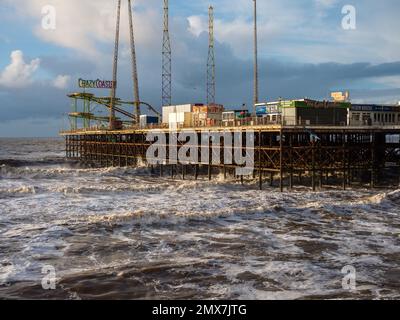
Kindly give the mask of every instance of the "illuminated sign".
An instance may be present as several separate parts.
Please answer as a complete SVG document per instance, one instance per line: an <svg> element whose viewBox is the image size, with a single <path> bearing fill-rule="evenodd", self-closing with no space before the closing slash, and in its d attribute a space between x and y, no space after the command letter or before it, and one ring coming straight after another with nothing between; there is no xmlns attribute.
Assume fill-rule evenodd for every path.
<svg viewBox="0 0 400 320"><path fill-rule="evenodd" d="M113 81L107 81L98 79L96 80L89 80L79 79L78 82L80 88L85 88L104 89L111 89L115 86L113 86Z"/></svg>
<svg viewBox="0 0 400 320"><path fill-rule="evenodd" d="M279 110L278 105L269 105L265 106L257 106L256 109L256 113L257 115L261 115L270 114L279 113Z"/></svg>
<svg viewBox="0 0 400 320"><path fill-rule="evenodd" d="M333 92L332 91L331 96L335 102L344 102L349 100L350 95L348 91L344 92Z"/></svg>
<svg viewBox="0 0 400 320"><path fill-rule="evenodd" d="M388 106L370 105L352 105L351 108L352 111L365 111L384 112L398 112L400 111L398 107L396 106Z"/></svg>

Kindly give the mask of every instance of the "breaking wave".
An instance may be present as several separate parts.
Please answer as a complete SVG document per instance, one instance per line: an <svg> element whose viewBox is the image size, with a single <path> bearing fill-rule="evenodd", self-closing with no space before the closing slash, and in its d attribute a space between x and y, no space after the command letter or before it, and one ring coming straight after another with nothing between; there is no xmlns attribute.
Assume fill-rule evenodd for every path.
<svg viewBox="0 0 400 320"><path fill-rule="evenodd" d="M394 190L396 191L385 192L381 193L371 196L366 199L366 203L369 203L382 204L388 201L391 202L395 203L399 205L400 205L400 190Z"/></svg>
<svg viewBox="0 0 400 320"><path fill-rule="evenodd" d="M400 190L383 190L355 189L314 192L304 187L296 187L293 191L282 193L266 184L263 191L258 190L256 181L249 181L242 185L232 177L226 182L221 174L210 181L203 175L196 181L188 175L187 180L163 178L151 174L146 167L132 168L90 168L49 155L52 149L50 141L47 145L29 145L32 154L24 159L19 144L15 146L16 159L0 160L0 298L41 298L44 291L40 289L43 265L55 266L60 280L51 297L68 299L77 298L155 298L162 299L183 298L226 299L325 298L329 299L352 298L400 298L400 286L398 280L400 205ZM349 294L341 289L342 268L352 264L357 270L357 279L360 289ZM8 143L7 148L12 151L12 146Z"/></svg>
<svg viewBox="0 0 400 320"><path fill-rule="evenodd" d="M43 165L39 166L12 166L4 164L0 166L0 178L7 179L24 179L22 178L39 179L64 178L76 176L89 176L93 175L104 176L122 176L126 174L143 174L149 172L145 167L139 168L100 168L102 169L94 168L85 168L78 164L68 162L62 166L47 166Z"/></svg>

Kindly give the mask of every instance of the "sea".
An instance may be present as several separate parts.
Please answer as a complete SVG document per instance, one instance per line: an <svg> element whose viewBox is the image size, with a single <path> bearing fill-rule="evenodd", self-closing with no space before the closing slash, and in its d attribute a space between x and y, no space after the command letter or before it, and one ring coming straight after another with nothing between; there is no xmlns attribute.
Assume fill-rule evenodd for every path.
<svg viewBox="0 0 400 320"><path fill-rule="evenodd" d="M332 189L314 192L306 187L297 187L292 191L279 192L279 188L266 186L260 192L256 181L247 181L243 184L231 177L226 180L216 174L211 182L205 176L196 181L189 175L186 179L155 176L146 166L123 168L91 168L65 159L65 142L61 139L0 139L0 299L261 299L400 299L400 190L356 188L345 191Z"/></svg>

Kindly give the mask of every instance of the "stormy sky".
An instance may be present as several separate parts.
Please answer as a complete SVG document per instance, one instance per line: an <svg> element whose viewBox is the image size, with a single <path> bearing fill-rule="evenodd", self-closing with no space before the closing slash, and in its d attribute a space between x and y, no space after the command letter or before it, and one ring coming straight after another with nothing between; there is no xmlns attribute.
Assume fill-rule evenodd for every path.
<svg viewBox="0 0 400 320"><path fill-rule="evenodd" d="M332 90L350 90L352 102L397 103L400 99L400 20L398 16L400 2L396 0L258 0L259 36L260 101L274 100L278 97L328 99ZM65 115L70 111L70 103L65 94L78 90L78 78L111 80L116 0L18 0L0 0L0 136L56 136L58 131L69 126ZM210 3L215 9L217 100L228 108L238 107L245 103L250 107L252 99L252 0L170 0L170 23L173 54L173 103L205 102L206 67L208 46L207 11ZM161 93L162 0L134 0L134 23L141 95L142 99L161 109ZM128 37L127 1L123 1L118 97L133 100ZM43 18L42 7L52 5L56 11L56 28L48 30L42 27ZM355 9L355 29L343 27L343 18L346 26L348 10L341 11L351 4ZM109 91L99 90L95 94L108 96Z"/></svg>

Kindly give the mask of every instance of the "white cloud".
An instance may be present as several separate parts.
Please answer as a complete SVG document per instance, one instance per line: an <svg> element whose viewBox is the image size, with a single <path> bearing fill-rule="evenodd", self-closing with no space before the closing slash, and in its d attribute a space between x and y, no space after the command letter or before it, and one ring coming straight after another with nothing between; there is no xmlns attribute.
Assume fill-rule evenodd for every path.
<svg viewBox="0 0 400 320"><path fill-rule="evenodd" d="M344 31L341 27L341 5L344 0L273 0L258 2L259 38L259 56L281 58L303 62L313 62L318 63L332 61L347 63L359 61L368 61L378 63L395 61L399 59L399 48L400 42L397 31L400 26L400 21L397 17L398 0L388 0L387 10L381 10L378 2L374 0L366 0L357 5L357 30L352 32ZM22 0L18 1L4 0L15 7L20 18L33 17L35 35L43 41L55 44L62 47L71 48L95 61L100 65L111 57L114 38L115 18L115 1L105 0L68 0ZM252 0L197 0L190 4L185 0L176 0L184 2L187 16L177 15L171 5L171 39L174 53L187 44L188 35L199 36L203 31L207 31L207 8L211 1L215 8L215 33L217 41L230 46L237 57L248 59L252 58ZM135 36L138 49L149 52L159 60L162 34L162 4L160 0L134 0L135 10L134 18ZM57 30L44 30L41 25L40 8L45 5L54 5L57 13ZM121 16L121 41L125 46L129 40L126 1L123 1L123 10Z"/></svg>
<svg viewBox="0 0 400 320"><path fill-rule="evenodd" d="M314 0L317 6L317 7L324 8L329 8L335 5L338 1L339 0Z"/></svg>
<svg viewBox="0 0 400 320"><path fill-rule="evenodd" d="M190 16L186 19L188 19L189 25L189 30L193 35L198 36L203 32L207 30L208 27L205 21L206 19L205 17L197 16Z"/></svg>
<svg viewBox="0 0 400 320"><path fill-rule="evenodd" d="M33 18L34 24L33 30L35 35L43 41L55 44L61 47L73 49L80 53L95 59L96 62L105 53L98 47L105 43L111 48L114 41L115 31L116 5L116 1L102 0L88 0L84 1L76 0L23 0L17 1L5 0L9 2L10 6L14 6L18 16L24 18L27 16ZM141 6L140 14L134 14L135 39L137 43L150 47L159 48L159 38L161 27L160 19L161 15L159 1L153 0L137 0L133 2L136 6ZM42 28L42 21L43 16L40 16L41 8L46 5L51 5L55 7L56 17L56 30L47 30ZM121 43L128 43L129 37L127 6L127 1L123 1L122 7L121 18L120 39Z"/></svg>
<svg viewBox="0 0 400 320"><path fill-rule="evenodd" d="M11 62L0 74L0 85L5 87L12 88L22 88L27 86L32 83L32 77L40 65L40 59L35 59L28 63L27 64L24 60L23 52L19 50L11 52Z"/></svg>
<svg viewBox="0 0 400 320"><path fill-rule="evenodd" d="M53 80L52 85L56 88L61 89L65 89L69 86L71 78L71 76L69 75L59 75Z"/></svg>
<svg viewBox="0 0 400 320"><path fill-rule="evenodd" d="M357 13L357 30L350 32L342 29L341 22L343 15L341 10L346 1L340 0L273 0L258 2L258 21L259 55L300 62L320 63L333 61L343 63L350 63L360 61L367 61L377 63L396 61L400 59L399 51L400 43L397 30L400 26L400 21L394 12L398 12L398 2L391 0L386 0L388 9L382 10L378 2L371 0L366 0L356 5ZM252 18L252 1L242 0L217 0L215 4L215 33L217 41L230 45L237 57L251 58L253 42ZM189 31L196 35L207 31L207 15L203 13L189 18L190 26ZM206 8L207 1L203 1L202 5Z"/></svg>

